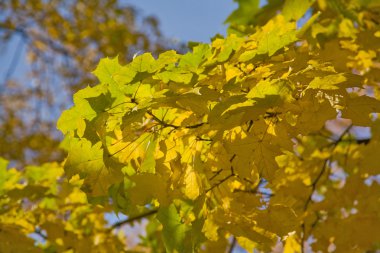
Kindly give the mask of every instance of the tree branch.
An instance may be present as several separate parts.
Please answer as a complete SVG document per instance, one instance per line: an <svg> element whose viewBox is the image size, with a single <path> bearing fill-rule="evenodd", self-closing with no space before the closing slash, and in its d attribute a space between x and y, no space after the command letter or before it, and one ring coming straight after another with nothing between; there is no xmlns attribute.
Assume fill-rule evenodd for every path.
<svg viewBox="0 0 380 253"><path fill-rule="evenodd" d="M305 213L308 208L308 207L311 202L313 193L314 193L320 180L325 172L327 168L328 163L332 157L334 151L343 138L350 130L353 126L351 123L342 133L339 137L338 139L333 142L332 143L333 146L331 151L329 152L331 153L329 157L325 159L322 168L319 173L310 186L312 187L311 191L305 203L304 208L303 208ZM301 226L302 230L301 243L301 252L303 253L304 251L304 244L306 236L306 225L304 221ZM316 224L311 225L315 227Z"/></svg>
<svg viewBox="0 0 380 253"><path fill-rule="evenodd" d="M233 252L236 245L236 241L237 243L236 238L234 235L231 243L230 246L230 247L228 251L228 253L232 253Z"/></svg>
<svg viewBox="0 0 380 253"><path fill-rule="evenodd" d="M312 190L304 206L304 211L306 211L311 200L313 194L316 189L318 183L322 176L326 170L328 161L330 160L333 155L333 153L337 146L342 140L344 136L348 133L353 126L351 123L341 134L338 139L333 142L332 143L333 147L331 151L330 150L331 155L327 158L324 161L322 168L319 173L310 186L312 187Z"/></svg>
<svg viewBox="0 0 380 253"><path fill-rule="evenodd" d="M150 111L147 111L148 114L156 121L161 125L165 127L171 127L175 129L185 128L190 129L197 128L205 124L209 124L206 122L204 122L193 125L185 126L181 126L175 125L168 123L167 123L160 119L156 116Z"/></svg>
<svg viewBox="0 0 380 253"><path fill-rule="evenodd" d="M14 31L14 32L19 34L26 39L40 41L46 45L50 47L50 49L59 53L65 56L70 55L70 53L68 49L62 45L61 45L55 41L38 34L35 33L31 34L25 28L21 27L11 28L2 26L0 29L4 29Z"/></svg>
<svg viewBox="0 0 380 253"><path fill-rule="evenodd" d="M43 240L47 240L48 239L47 235L43 234L43 233L40 228L36 228L34 232L36 235L40 236Z"/></svg>
<svg viewBox="0 0 380 253"><path fill-rule="evenodd" d="M322 168L317 176L314 180L312 184L310 185L312 188L311 192L308 197L308 198L305 203L304 207L304 211L306 211L310 202L311 202L313 193L316 189L318 183L320 179L326 170L327 164L329 160L330 159L325 159Z"/></svg>
<svg viewBox="0 0 380 253"><path fill-rule="evenodd" d="M157 213L158 211L158 209L154 209L144 213L140 214L136 216L128 218L128 219L114 223L110 228L112 230L120 227L126 224L133 223L135 221L140 220L142 219L150 216Z"/></svg>
<svg viewBox="0 0 380 253"><path fill-rule="evenodd" d="M236 175L233 173L232 173L226 177L222 179L218 182L212 186L208 189L206 190L206 194L207 193L212 190L216 187L217 187L226 181L230 178Z"/></svg>
<svg viewBox="0 0 380 253"><path fill-rule="evenodd" d="M266 192L260 191L256 189L243 190L239 189L235 189L234 192L240 192L249 193L253 194L260 195L267 197L270 197L268 198L275 196L275 194Z"/></svg>
<svg viewBox="0 0 380 253"><path fill-rule="evenodd" d="M220 174L223 170L224 169L220 169L217 171L213 173L215 174L208 179L210 182L212 180Z"/></svg>

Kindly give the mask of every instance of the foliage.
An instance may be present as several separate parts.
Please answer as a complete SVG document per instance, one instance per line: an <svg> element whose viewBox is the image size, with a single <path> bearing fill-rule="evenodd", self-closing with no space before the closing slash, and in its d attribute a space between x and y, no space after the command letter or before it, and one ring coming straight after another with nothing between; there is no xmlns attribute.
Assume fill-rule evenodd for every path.
<svg viewBox="0 0 380 253"><path fill-rule="evenodd" d="M120 65L117 58L103 58L94 72L100 84L82 89L74 95L74 106L62 114L56 126L67 136L61 145L69 152L64 164L65 175L68 179L82 182L77 186L85 192L91 207L112 205L113 210L137 219L146 218L147 224L138 246L133 252L231 252L236 244L251 252L255 250L269 253L275 245L287 252L306 252L309 247L315 252L371 252L380 248L380 192L378 155L380 148L380 97L379 93L380 31L380 7L377 1L340 0L324 1L271 1L265 6L241 4L236 12L229 17L230 33L226 38L215 37L211 44L194 45L191 52L182 55L171 50L154 57L149 52L138 56L128 64ZM253 17L241 18L241 14L252 13ZM368 129L371 133L364 137L363 129ZM253 8L253 13L244 8Z"/></svg>
<svg viewBox="0 0 380 253"><path fill-rule="evenodd" d="M16 160L21 163L30 162L39 163L63 158L63 153L57 149L60 139L60 134L54 131L55 122L62 110L69 107L73 91L84 87L89 83L94 82L93 76L88 73L94 69L100 58L112 55L119 55L119 60L126 61L132 59L134 53L140 50L145 51L161 52L168 46L176 44L164 39L158 28L158 21L152 16L143 17L132 7L113 0L75 1L63 0L45 1L37 0L29 1L8 0L0 2L0 45L4 48L14 44L16 49L10 62L4 66L5 80L0 80L1 104L0 116L1 120L0 152L9 159ZM30 62L21 66L23 74L13 77L20 59L25 57Z"/></svg>
<svg viewBox="0 0 380 253"><path fill-rule="evenodd" d="M379 184L368 180L379 174L379 167L375 161L378 150L380 125L374 113L380 112L380 102L377 98L378 93L379 25L379 9L375 2L324 2L286 1L280 14L272 15L281 3L270 0L268 5L257 13L268 19L263 26L254 26L256 19L242 20L240 16L232 14L228 20L233 24L231 34L226 38L215 38L210 45L200 44L193 47L191 53L180 55L173 51L162 53L156 60L149 52L139 56L126 66L119 65L117 58L103 59L94 72L100 81L99 85L81 90L75 96L75 106L62 114L57 126L67 136L66 145L69 153L64 167L68 176L80 175L84 179L83 188L95 203L112 196L116 209L127 214L138 207L148 206L158 210L157 218L162 225L163 242L168 252L190 252L202 249L212 251L226 247L228 237L233 236L242 247L267 251L280 240L284 241L286 251L292 252L308 241L314 250L326 251L334 246L337 252L361 252L379 247ZM351 130L354 126L370 127L371 139L363 140ZM302 24L296 23L308 9L312 18ZM243 22L242 37L233 32L234 26L240 28ZM249 13L244 8L253 6L241 4L239 13Z"/></svg>
<svg viewBox="0 0 380 253"><path fill-rule="evenodd" d="M110 212L111 208L90 205L84 192L80 190L83 180L76 176L66 181L63 176L63 168L56 163L46 164L39 166L27 166L21 171L8 167L8 162L0 158L0 251L5 253L24 252L122 252L127 245L122 231L112 234L112 230L118 228L119 224L109 225L105 218L105 213Z"/></svg>

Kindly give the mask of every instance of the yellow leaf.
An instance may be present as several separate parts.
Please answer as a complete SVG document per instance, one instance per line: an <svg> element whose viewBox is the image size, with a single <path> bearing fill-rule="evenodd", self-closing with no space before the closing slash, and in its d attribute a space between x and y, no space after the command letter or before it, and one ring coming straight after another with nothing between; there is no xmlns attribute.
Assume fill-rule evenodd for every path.
<svg viewBox="0 0 380 253"><path fill-rule="evenodd" d="M203 226L202 231L209 240L213 241L217 241L218 239L218 227L213 221L211 218L207 218L205 221Z"/></svg>
<svg viewBox="0 0 380 253"><path fill-rule="evenodd" d="M228 81L235 77L240 75L241 73L241 72L238 68L234 67L228 67L226 71L226 81Z"/></svg>
<svg viewBox="0 0 380 253"><path fill-rule="evenodd" d="M372 113L376 112L380 112L380 101L374 98L366 96L359 96L357 97L351 98L347 100L346 106L342 111L342 117L344 118L351 119L354 125L363 126L369 126L374 122L370 119L369 114Z"/></svg>
<svg viewBox="0 0 380 253"><path fill-rule="evenodd" d="M287 237L284 248L284 253L301 253L301 245L297 242L296 237L295 235L290 235L292 236Z"/></svg>
<svg viewBox="0 0 380 253"><path fill-rule="evenodd" d="M185 195L189 198L193 200L197 198L199 196L200 192L200 187L198 181L198 176L197 174L192 167L188 166L188 167L185 174Z"/></svg>
<svg viewBox="0 0 380 253"><path fill-rule="evenodd" d="M253 252L253 251L257 246L258 245L254 242L244 237L236 237L236 239L239 245L248 252Z"/></svg>

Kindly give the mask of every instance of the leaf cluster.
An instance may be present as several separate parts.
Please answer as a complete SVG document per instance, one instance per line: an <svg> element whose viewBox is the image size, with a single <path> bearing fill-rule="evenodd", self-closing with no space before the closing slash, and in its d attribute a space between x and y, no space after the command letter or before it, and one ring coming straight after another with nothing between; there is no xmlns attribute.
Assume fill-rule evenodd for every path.
<svg viewBox="0 0 380 253"><path fill-rule="evenodd" d="M57 126L66 136L64 145L68 152L64 167L67 177L79 175L84 181L82 188L93 203L103 203L111 197L115 210L128 214L146 206L158 213L149 219L155 230L149 230L153 235L162 234L161 244L155 239L152 247L159 253L164 245L167 252L224 252L229 246L229 239L249 251L255 249L267 252L277 244L282 244L286 252L303 252L308 244L314 251L362 252L379 248L379 185L376 181L380 168L376 161L379 148L379 120L380 104L378 92L379 82L379 7L376 1L295 1L289 1L270 1L263 9L239 0L240 8L228 18L232 30L226 38L215 37L211 44L194 44L191 52L182 55L170 50L155 58L149 53L142 54L126 65L120 65L117 58L103 58L94 72L100 81L98 85L85 88L74 95L74 106L62 114ZM372 132L363 139L355 130L364 126ZM241 18L242 13L257 13L253 16ZM308 20L300 23L300 17L310 16Z"/></svg>
<svg viewBox="0 0 380 253"><path fill-rule="evenodd" d="M89 83L95 82L95 78L89 72L95 68L100 58L119 55L119 59L125 62L132 59L134 53L138 51L149 51L158 53L170 48L181 48L177 44L163 37L158 26L158 20L151 16L145 16L133 7L119 1L108 0L80 1L61 0L57 1L30 1L6 0L0 2L0 47L4 49L2 54L8 53L10 58L9 62L3 61L3 70L0 82L0 115L1 119L0 128L0 153L8 159L15 160L21 164L40 163L64 159L64 153L57 149L62 136L55 129L55 123L61 111L70 106L73 92L84 87Z"/></svg>

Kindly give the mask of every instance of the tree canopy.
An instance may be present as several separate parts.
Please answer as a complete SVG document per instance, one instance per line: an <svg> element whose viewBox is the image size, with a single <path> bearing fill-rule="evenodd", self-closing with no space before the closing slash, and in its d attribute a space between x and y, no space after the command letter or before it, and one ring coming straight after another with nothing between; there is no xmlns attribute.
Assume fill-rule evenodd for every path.
<svg viewBox="0 0 380 253"><path fill-rule="evenodd" d="M228 18L229 32L227 37L215 36L210 44L192 43L190 52L182 55L172 50L154 56L150 53L139 54L128 64L120 63L117 57L102 59L93 73L100 82L74 93L74 106L63 112L56 125L65 136L61 145L68 153L62 168L56 164L28 167L22 172L8 168L2 161L0 184L2 194L0 220L1 231L13 234L3 251L16 252L20 244L11 244L16 237L31 249L49 252L69 250L76 252L167 252L232 252L237 245L249 252L269 252L277 250L289 252L374 252L380 249L380 166L377 159L380 154L380 92L380 3L375 0L334 0L330 1L270 0L263 6L256 0L238 0L239 6ZM123 226L138 223L143 226L140 238L133 243L126 243L131 233L123 235ZM107 225L104 214L111 211L128 216L126 220ZM28 234L38 235L43 239L29 240Z"/></svg>
<svg viewBox="0 0 380 253"><path fill-rule="evenodd" d="M23 164L32 162L36 164L48 161L63 160L64 154L57 149L60 139L60 135L55 129L55 123L61 111L70 103L73 92L95 81L94 76L90 74L100 59L106 56L118 56L123 63L131 59L136 52L143 51L149 51L157 54L171 47L181 47L163 36L158 26L158 20L151 16L142 16L135 8L120 1L110 0L76 1L62 0L46 1L34 0L30 1L6 0L0 2L0 46L5 49L9 48L14 51L9 63L4 62L4 79L0 80L1 102L0 118L1 116L0 152L7 158ZM19 64L25 73L16 72Z"/></svg>

